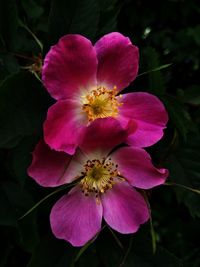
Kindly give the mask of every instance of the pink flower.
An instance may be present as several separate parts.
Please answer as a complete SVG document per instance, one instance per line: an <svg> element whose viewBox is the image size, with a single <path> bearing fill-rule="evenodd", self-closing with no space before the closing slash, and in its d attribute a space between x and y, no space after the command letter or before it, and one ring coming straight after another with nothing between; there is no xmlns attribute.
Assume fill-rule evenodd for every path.
<svg viewBox="0 0 200 267"><path fill-rule="evenodd" d="M153 166L149 154L141 148L133 147L120 147L112 149L125 140L127 131L121 128L120 124L114 119L109 118L102 120L97 120L88 126L86 134L80 142L80 149L77 149L74 155L70 155L63 152L59 152L52 150L41 140L33 153L33 160L31 165L28 170L29 175L38 183L43 186L53 187L66 184L71 182L77 180L76 186L60 199L56 203L53 207L50 216L51 227L54 234L57 238L63 239L75 246L81 246L91 239L101 230L102 217L110 227L119 232L125 234L136 232L141 224L145 223L149 218L149 211L146 202L143 197L134 187L140 189L148 189L164 183L168 175L167 169L158 169Z"/></svg>
<svg viewBox="0 0 200 267"><path fill-rule="evenodd" d="M61 38L57 44L51 48L45 58L42 73L42 79L48 91L52 97L58 100L53 106L49 108L47 117L44 127L44 138L46 143L52 148L58 151L64 151L70 154L74 154L76 147L79 146L79 142L87 127L90 124L98 118L112 117L119 121L123 127L128 125L131 127L126 142L131 145L139 147L144 147L149 146L157 142L163 135L163 131L169 118L163 105L157 97L144 92L130 93L120 95L119 93L131 83L136 77L138 70L138 48L131 43L130 39L117 32L113 32L104 36L93 46L89 40L82 36L77 34L67 35Z"/></svg>

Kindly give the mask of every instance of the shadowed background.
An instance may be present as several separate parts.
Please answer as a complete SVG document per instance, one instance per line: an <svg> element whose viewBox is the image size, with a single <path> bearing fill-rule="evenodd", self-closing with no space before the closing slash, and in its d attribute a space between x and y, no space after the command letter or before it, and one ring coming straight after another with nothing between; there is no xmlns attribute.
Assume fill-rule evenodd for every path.
<svg viewBox="0 0 200 267"><path fill-rule="evenodd" d="M199 22L200 8L198 1L176 0L155 1L105 0L1 0L0 5L0 162L0 267L60 267L64 266L111 267L180 267L200 267L200 195L190 189L200 189L200 96L199 75L200 53L200 26ZM55 238L51 232L49 224L49 214L52 206L63 192L54 194L21 220L17 220L39 201L55 190L42 188L26 175L26 170L31 161L31 152L42 134L42 126L48 107L54 102L34 75L26 69L37 61L40 54L44 57L50 46L56 43L61 36L68 33L77 33L82 34L94 42L103 35L113 31L118 31L129 37L140 48L140 63L139 76L125 91L146 91L156 95L163 101L168 111L170 118L164 137L159 143L148 149L156 165L168 167L170 171L169 185L165 185L147 192L152 211L153 229L149 223L142 226L137 234L127 236L112 232L106 226L95 241L81 250Z"/></svg>

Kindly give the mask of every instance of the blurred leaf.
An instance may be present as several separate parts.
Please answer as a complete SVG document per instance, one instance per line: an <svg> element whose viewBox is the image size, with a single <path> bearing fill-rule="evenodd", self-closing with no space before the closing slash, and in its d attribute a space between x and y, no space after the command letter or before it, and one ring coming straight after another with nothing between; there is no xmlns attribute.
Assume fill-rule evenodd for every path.
<svg viewBox="0 0 200 267"><path fill-rule="evenodd" d="M184 261L184 267L199 267L200 265L200 256L199 258L200 252L200 248L195 248L197 249L193 250L190 254L185 257L183 261Z"/></svg>
<svg viewBox="0 0 200 267"><path fill-rule="evenodd" d="M173 182L181 184L195 189L200 190L200 160L199 162L200 156L200 137L190 133L190 138L186 139L188 140L186 144L181 144L180 146L168 160L168 165L170 172L170 176ZM200 196L194 193L189 190L174 187L176 194L179 201L184 203L188 208L190 212L193 217L200 217Z"/></svg>
<svg viewBox="0 0 200 267"><path fill-rule="evenodd" d="M192 28L192 27L187 29L187 34L194 39L194 40L199 47L200 43L200 25L196 25L198 26Z"/></svg>
<svg viewBox="0 0 200 267"><path fill-rule="evenodd" d="M16 140L22 138L27 135L35 134L36 135L40 133L43 120L44 120L47 108L49 104L49 99L46 92L42 87L40 83L29 73L22 72L9 77L1 84L0 89L0 123L1 127L0 138L0 147L11 147L16 145Z"/></svg>
<svg viewBox="0 0 200 267"><path fill-rule="evenodd" d="M18 23L18 18L16 1L14 0L1 0L0 3L0 32L5 43L5 45L8 50L13 52L15 50L16 46L17 33Z"/></svg>
<svg viewBox="0 0 200 267"><path fill-rule="evenodd" d="M159 246L157 246L157 250L155 254L152 253L151 244L145 240L140 240L142 239L134 241L133 240L133 245L126 262L123 266L126 267L133 267L131 266L138 267L161 267L159 266L166 267L181 267L182 265L179 259L176 257L171 253L165 249Z"/></svg>
<svg viewBox="0 0 200 267"><path fill-rule="evenodd" d="M89 267L97 267L101 266L99 264L99 260L96 249L95 245L91 245L84 253L80 258L77 265L74 266L84 267L86 266ZM70 267L72 267L71 265Z"/></svg>
<svg viewBox="0 0 200 267"><path fill-rule="evenodd" d="M99 0L100 9L101 9L100 17L100 21L98 34L99 38L103 36L102 35L112 32L117 31L117 18L122 7L124 3L123 1L119 2L118 0Z"/></svg>
<svg viewBox="0 0 200 267"><path fill-rule="evenodd" d="M40 243L36 248L27 267L57 267L70 266L70 264L76 251L77 250L64 241L59 240L53 237L47 237L42 239Z"/></svg>
<svg viewBox="0 0 200 267"><path fill-rule="evenodd" d="M10 181L6 181L2 186L4 190L8 200L14 210L14 215L16 219L19 218L20 214L21 214L27 210L27 208L33 204L33 201L27 189L26 190L22 190L20 186L15 183ZM32 213L32 216L29 217L22 221L18 221L19 238L19 242L22 247L27 251L32 252L32 251L38 243L39 242L38 227L37 228L35 213Z"/></svg>
<svg viewBox="0 0 200 267"><path fill-rule="evenodd" d="M1 253L0 262L0 267L5 267L6 265L7 260L10 252L11 252L12 248L12 247L9 242L6 238L3 239L1 235L0 249Z"/></svg>
<svg viewBox="0 0 200 267"><path fill-rule="evenodd" d="M20 71L20 68L18 63L14 56L6 54L0 54L0 81L4 80L6 76L16 73Z"/></svg>
<svg viewBox="0 0 200 267"><path fill-rule="evenodd" d="M0 220L0 225L12 226L16 226L17 225L17 221L15 211L13 207L10 202L10 201L2 187L0 195L0 215L1 213Z"/></svg>
<svg viewBox="0 0 200 267"><path fill-rule="evenodd" d="M191 127L191 123L189 115L183 104L176 98L169 95L165 95L167 96L161 97L161 98L166 106L167 110L169 113L169 117L173 123L175 128L177 129L179 133L186 142L187 134L187 133Z"/></svg>
<svg viewBox="0 0 200 267"><path fill-rule="evenodd" d="M6 166L8 171L16 180L23 188L26 178L28 178L27 171L27 169L31 162L32 156L32 152L34 148L35 144L37 140L34 136L27 136L13 149L10 152L6 161Z"/></svg>
<svg viewBox="0 0 200 267"><path fill-rule="evenodd" d="M165 85L163 77L160 71L159 70L160 65L159 55L154 48L150 47L149 47L144 50L145 61L147 70L151 70L156 69L158 70L154 72L149 72L149 91L157 95L163 95L161 94L165 93Z"/></svg>
<svg viewBox="0 0 200 267"><path fill-rule="evenodd" d="M149 231L149 227L142 226L142 228L137 233L128 236L129 241L124 243L126 247L125 252L124 250L123 254L121 250L112 239L101 238L99 243L97 243L98 251L101 257L102 261L106 267L133 267L131 266L138 267L161 267L159 266L166 267L180 267L181 264L178 258L171 253L165 249L158 245L157 244L157 249L155 254L153 254L152 247L151 239L149 238L150 234Z"/></svg>
<svg viewBox="0 0 200 267"><path fill-rule="evenodd" d="M190 87L183 91L181 91L181 93L180 97L183 102L186 103L193 105L200 105L200 86L198 85L194 85L190 86Z"/></svg>
<svg viewBox="0 0 200 267"><path fill-rule="evenodd" d="M66 34L72 33L76 33L81 34L91 39L93 39L96 33L99 20L100 11L98 1L94 0L64 0L56 1L58 0L53 0L52 3L50 15L49 20L49 26L50 44L56 43L60 37Z"/></svg>
<svg viewBox="0 0 200 267"><path fill-rule="evenodd" d="M44 11L43 7L39 5L36 1L32 0L21 0L21 3L24 9L24 10L29 18L32 19L36 19L40 17L43 13Z"/></svg>

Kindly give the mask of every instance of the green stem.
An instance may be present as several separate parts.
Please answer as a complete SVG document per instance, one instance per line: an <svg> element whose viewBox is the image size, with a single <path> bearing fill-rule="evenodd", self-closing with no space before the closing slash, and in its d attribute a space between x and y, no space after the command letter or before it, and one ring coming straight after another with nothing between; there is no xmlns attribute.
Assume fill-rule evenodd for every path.
<svg viewBox="0 0 200 267"><path fill-rule="evenodd" d="M20 20L19 21L19 25L28 31L34 39L40 48L42 52L43 50L43 45L33 32Z"/></svg>
<svg viewBox="0 0 200 267"><path fill-rule="evenodd" d="M17 220L20 220L27 216L28 215L40 205L49 198L54 195L61 191L62 191L69 187L75 185L73 184L69 184L71 185L63 186L60 188L59 188L46 196L38 202L24 214Z"/></svg>
<svg viewBox="0 0 200 267"><path fill-rule="evenodd" d="M200 190L189 187L181 184L173 183L166 183L163 185L174 186L181 187L181 188L191 191L195 193L200 194Z"/></svg>
<svg viewBox="0 0 200 267"><path fill-rule="evenodd" d="M94 238L93 238L89 241L80 249L75 258L71 266L71 267L75 265L73 264L76 263L79 259L81 256L86 250L94 241L100 233L106 226L105 224L100 231L96 234Z"/></svg>
<svg viewBox="0 0 200 267"><path fill-rule="evenodd" d="M115 240L119 247L123 250L124 248L122 244L116 235L108 225L108 228L112 234Z"/></svg>
<svg viewBox="0 0 200 267"><path fill-rule="evenodd" d="M132 246L133 240L133 236L131 236L129 241L129 245L126 252L120 265L118 266L120 267L124 266L124 265L129 254Z"/></svg>
<svg viewBox="0 0 200 267"><path fill-rule="evenodd" d="M159 71L163 69L167 68L172 65L172 63L168 63L170 64L167 64L160 66L148 71L142 73L137 75L137 77L147 74L154 72Z"/></svg>
<svg viewBox="0 0 200 267"><path fill-rule="evenodd" d="M146 201L149 211L150 219L150 231L151 235L152 245L153 255L156 251L156 239L155 230L154 230L152 217L151 208L150 204L148 200L147 194L144 192L145 201Z"/></svg>

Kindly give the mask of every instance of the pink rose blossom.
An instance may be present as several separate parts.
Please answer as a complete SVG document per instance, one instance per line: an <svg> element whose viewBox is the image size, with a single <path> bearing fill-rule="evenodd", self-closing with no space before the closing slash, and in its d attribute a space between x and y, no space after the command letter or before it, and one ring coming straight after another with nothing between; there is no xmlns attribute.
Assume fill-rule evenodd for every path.
<svg viewBox="0 0 200 267"><path fill-rule="evenodd" d="M71 155L61 152L51 150L49 146L42 141L39 142L33 153L33 160L31 165L28 170L29 174L39 185L53 187L58 186L77 181L76 185L53 206L50 216L51 227L54 234L57 238L63 239L69 242L74 246L81 246L94 237L100 231L103 217L108 225L118 232L125 234L136 232L141 224L145 223L149 218L149 210L146 202L142 195L134 188L143 189L149 189L164 183L168 175L167 169L158 169L153 166L149 155L144 149L131 146L117 146L126 140L127 134L126 129L123 129L118 121L112 118L108 118L103 120L98 119L88 126L86 133L79 142L80 148L76 150L75 154Z"/></svg>
<svg viewBox="0 0 200 267"><path fill-rule="evenodd" d="M129 126L129 134L126 140L127 144L139 147L147 147L157 142L163 135L163 131L168 120L168 116L163 105L157 97L147 93L141 92L129 93L121 95L120 92L130 84L136 77L138 70L138 61L139 57L138 48L131 43L130 39L117 32L113 32L104 36L93 46L87 38L77 34L70 34L62 37L56 45L51 48L45 58L42 73L42 79L46 88L53 98L58 100L48 111L47 118L44 124L44 138L46 143L52 148L58 151L64 151L70 154L74 154L88 125L92 124L97 119L111 117L119 121L123 127Z"/></svg>

